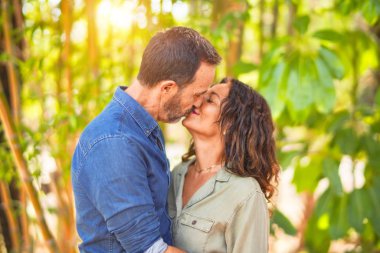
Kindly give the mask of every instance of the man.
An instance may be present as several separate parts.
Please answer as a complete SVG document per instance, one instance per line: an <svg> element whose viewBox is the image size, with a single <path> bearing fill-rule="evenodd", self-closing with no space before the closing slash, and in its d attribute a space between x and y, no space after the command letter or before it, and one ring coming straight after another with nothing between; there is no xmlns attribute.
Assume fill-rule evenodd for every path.
<svg viewBox="0 0 380 253"><path fill-rule="evenodd" d="M144 52L137 80L128 88L122 87L117 88L112 100L104 110L86 127L79 140L72 160L72 182L74 190L77 220L77 229L82 242L79 248L81 252L183 252L171 246L170 221L167 212L167 193L170 182L169 164L166 157L163 136L156 121L175 122L201 105L204 94L214 79L215 68L221 59L213 46L193 29L182 27L175 27L164 32L156 34L150 41Z"/></svg>

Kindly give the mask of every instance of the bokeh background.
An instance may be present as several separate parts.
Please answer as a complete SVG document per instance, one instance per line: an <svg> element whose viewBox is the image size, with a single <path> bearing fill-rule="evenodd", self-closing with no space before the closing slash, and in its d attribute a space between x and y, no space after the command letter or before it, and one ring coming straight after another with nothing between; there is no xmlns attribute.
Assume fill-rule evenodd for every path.
<svg viewBox="0 0 380 253"><path fill-rule="evenodd" d="M169 27L180 25L192 27L210 40L224 59L218 68L216 82L225 76L234 76L249 84L263 94L269 102L276 124L276 137L282 173L277 195L272 206L270 252L380 252L380 8L380 0L114 0L1 0L0 34L0 224L0 252L77 252L78 237L75 230L75 217L70 175L71 156L81 130L107 105L117 85L128 85L136 76L144 47L155 33ZM172 125L161 124L166 139L167 151L172 167L179 162L189 143L189 136L180 123Z"/></svg>

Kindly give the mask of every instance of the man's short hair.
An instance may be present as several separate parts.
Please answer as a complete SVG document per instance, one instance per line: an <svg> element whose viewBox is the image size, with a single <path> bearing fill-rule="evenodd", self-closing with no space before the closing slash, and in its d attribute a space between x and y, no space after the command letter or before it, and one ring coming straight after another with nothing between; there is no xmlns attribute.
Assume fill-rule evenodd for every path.
<svg viewBox="0 0 380 253"><path fill-rule="evenodd" d="M165 31L157 33L150 41L144 51L140 68L137 78L141 84L152 87L159 82L165 80L173 80L182 88L187 84L191 83L195 79L195 74L202 62L212 65L218 65L222 59L210 42L196 31L190 28L184 27L174 27Z"/></svg>

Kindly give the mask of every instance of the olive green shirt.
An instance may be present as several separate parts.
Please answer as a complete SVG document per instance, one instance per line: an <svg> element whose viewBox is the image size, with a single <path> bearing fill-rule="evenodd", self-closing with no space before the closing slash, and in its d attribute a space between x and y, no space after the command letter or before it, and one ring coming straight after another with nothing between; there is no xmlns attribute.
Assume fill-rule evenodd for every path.
<svg viewBox="0 0 380 253"><path fill-rule="evenodd" d="M238 253L268 253L269 217L266 199L258 183L255 179L250 177L246 178L234 175L222 168L199 189L194 194L182 210L182 194L185 176L189 165L194 161L188 161L177 166L172 173L172 183L170 188L168 201L169 205L169 214L172 220L173 245L190 253L210 252L217 253L221 252Z"/></svg>

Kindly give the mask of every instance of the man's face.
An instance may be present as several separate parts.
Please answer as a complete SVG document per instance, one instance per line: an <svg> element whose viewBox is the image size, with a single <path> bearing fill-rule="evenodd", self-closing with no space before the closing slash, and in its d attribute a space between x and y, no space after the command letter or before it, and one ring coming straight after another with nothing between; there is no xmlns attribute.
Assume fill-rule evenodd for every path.
<svg viewBox="0 0 380 253"><path fill-rule="evenodd" d="M172 123L179 121L183 117L191 113L194 107L197 108L201 106L203 99L203 95L207 92L208 88L212 83L214 79L216 66L207 64L208 63L201 62L200 66L196 72L194 81L186 86L186 87L180 90L170 99L164 104L163 108L165 115L165 122Z"/></svg>

